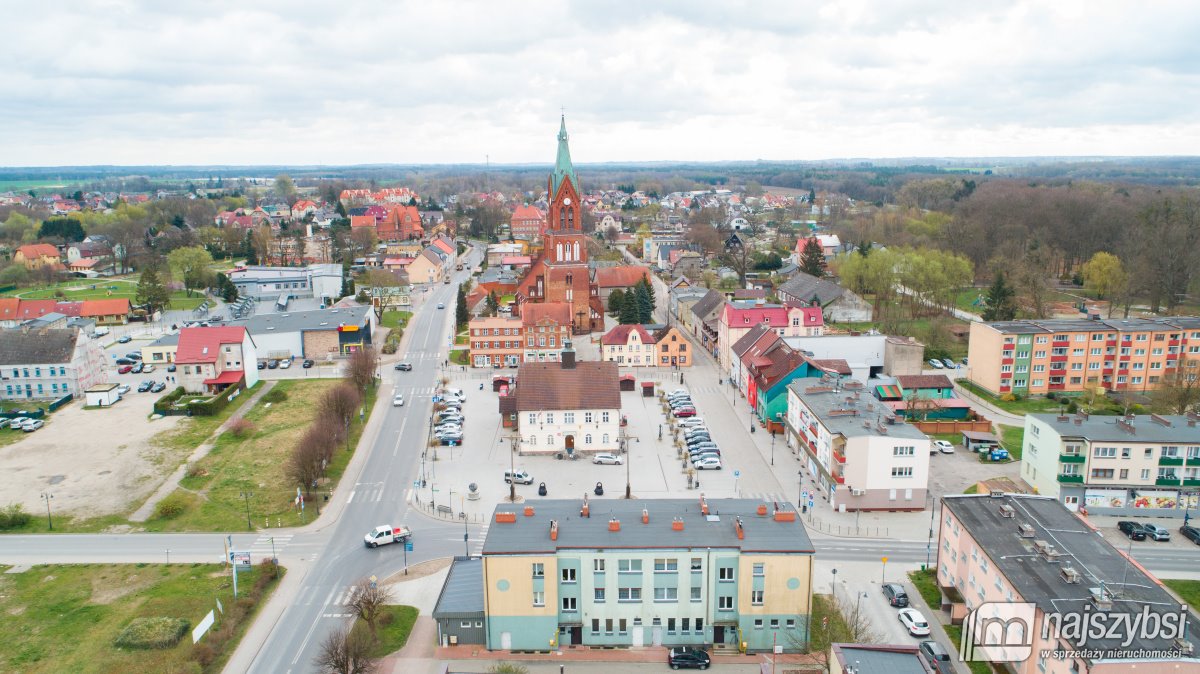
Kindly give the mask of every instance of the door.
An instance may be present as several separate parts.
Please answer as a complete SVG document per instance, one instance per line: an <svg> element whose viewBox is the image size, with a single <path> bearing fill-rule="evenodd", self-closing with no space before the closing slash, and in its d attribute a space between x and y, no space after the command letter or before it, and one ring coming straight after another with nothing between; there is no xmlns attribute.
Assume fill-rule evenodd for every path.
<svg viewBox="0 0 1200 674"><path fill-rule="evenodd" d="M501 650L511 650L512 644L512 637L511 632L502 632L501 637Z"/></svg>
<svg viewBox="0 0 1200 674"><path fill-rule="evenodd" d="M632 648L639 648L644 646L644 628L641 626L634 626L632 629Z"/></svg>
<svg viewBox="0 0 1200 674"><path fill-rule="evenodd" d="M657 647L662 646L663 628L660 626L654 626L652 636L652 645Z"/></svg>
<svg viewBox="0 0 1200 674"><path fill-rule="evenodd" d="M571 636L571 643L577 645L582 644L582 626L574 626L570 628Z"/></svg>
<svg viewBox="0 0 1200 674"><path fill-rule="evenodd" d="M724 634L725 626L713 626L713 644L724 644Z"/></svg>
<svg viewBox="0 0 1200 674"><path fill-rule="evenodd" d="M573 435L566 435L565 438L565 447L568 453L572 452L575 446L575 439Z"/></svg>

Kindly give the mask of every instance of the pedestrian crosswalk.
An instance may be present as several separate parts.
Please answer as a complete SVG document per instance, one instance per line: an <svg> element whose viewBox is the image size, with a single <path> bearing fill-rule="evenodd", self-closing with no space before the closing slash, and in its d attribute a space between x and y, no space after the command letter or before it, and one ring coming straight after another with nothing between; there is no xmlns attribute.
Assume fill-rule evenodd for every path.
<svg viewBox="0 0 1200 674"><path fill-rule="evenodd" d="M252 559L257 558L262 558L269 559L273 555L277 557L282 550L287 547L293 537L293 534L281 534L277 535L263 534L258 537L251 545L249 549Z"/></svg>
<svg viewBox="0 0 1200 674"><path fill-rule="evenodd" d="M348 498L348 504L355 501L364 502L382 502L385 489L385 482L371 482L369 483L356 483L354 489Z"/></svg>
<svg viewBox="0 0 1200 674"><path fill-rule="evenodd" d="M769 504L778 503L782 506L784 504L793 504L795 495L790 498L782 493L774 492L739 492L739 498L755 500Z"/></svg>
<svg viewBox="0 0 1200 674"><path fill-rule="evenodd" d="M327 605L331 610L322 614L322 617L329 618L344 618L353 617L354 613L346 611L343 607L349 606L352 602L358 589L353 585L338 588L332 599L327 602Z"/></svg>

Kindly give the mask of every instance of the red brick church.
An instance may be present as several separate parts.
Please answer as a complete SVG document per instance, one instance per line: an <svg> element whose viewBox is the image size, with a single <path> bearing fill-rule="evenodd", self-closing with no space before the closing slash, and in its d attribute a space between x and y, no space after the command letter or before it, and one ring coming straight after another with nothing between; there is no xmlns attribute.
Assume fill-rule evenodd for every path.
<svg viewBox="0 0 1200 674"><path fill-rule="evenodd" d="M587 258L587 238L582 229L582 208L581 189L571 160L564 117L560 125L555 167L548 179L548 193L550 200L543 250L519 285L516 294L518 309L526 303L565 303L570 305L574 333L603 332L604 308L596 286L592 283Z"/></svg>

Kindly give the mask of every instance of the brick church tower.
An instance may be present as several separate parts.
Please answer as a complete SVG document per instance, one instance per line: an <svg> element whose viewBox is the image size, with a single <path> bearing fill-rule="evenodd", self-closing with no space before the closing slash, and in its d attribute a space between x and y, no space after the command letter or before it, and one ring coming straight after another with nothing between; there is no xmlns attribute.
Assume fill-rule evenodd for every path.
<svg viewBox="0 0 1200 674"><path fill-rule="evenodd" d="M543 303L563 302L570 305L573 328L576 333L586 333L602 327L603 308L599 306L598 295L593 302L593 292L587 260L587 239L582 230L582 202L578 179L571 160L564 117L560 123L556 161L554 168L548 179L548 193L550 200L543 252L521 285L520 292L524 301Z"/></svg>

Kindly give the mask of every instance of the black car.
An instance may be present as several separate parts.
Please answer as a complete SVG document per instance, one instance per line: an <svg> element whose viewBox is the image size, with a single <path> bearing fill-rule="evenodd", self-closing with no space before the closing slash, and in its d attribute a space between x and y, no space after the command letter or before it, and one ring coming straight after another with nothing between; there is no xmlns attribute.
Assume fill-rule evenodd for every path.
<svg viewBox="0 0 1200 674"><path fill-rule="evenodd" d="M1116 522L1118 529L1125 535L1132 540L1139 541L1146 539L1146 532L1142 525L1136 522L1125 520Z"/></svg>
<svg viewBox="0 0 1200 674"><path fill-rule="evenodd" d="M154 393L162 392L166 388L166 384L163 382L157 382L151 387L150 391Z"/></svg>
<svg viewBox="0 0 1200 674"><path fill-rule="evenodd" d="M167 369L167 372L173 373L177 371L177 366L174 364L169 364L166 369Z"/></svg>
<svg viewBox="0 0 1200 674"><path fill-rule="evenodd" d="M1198 545L1200 545L1200 528L1195 527L1188 525L1184 525L1180 527L1180 535Z"/></svg>
<svg viewBox="0 0 1200 674"><path fill-rule="evenodd" d="M138 392L146 392L150 391L154 384L154 381L148 380L140 383L137 389Z"/></svg>
<svg viewBox="0 0 1200 674"><path fill-rule="evenodd" d="M128 335L124 335L117 340L118 343L122 343L122 344L131 342L132 338Z"/></svg>
<svg viewBox="0 0 1200 674"><path fill-rule="evenodd" d="M891 606L898 608L905 608L910 604L905 590L901 585L893 583L887 583L882 586L882 590L885 597Z"/></svg>
<svg viewBox="0 0 1200 674"><path fill-rule="evenodd" d="M267 366L268 369L277 369L279 366L279 360L273 359L268 361Z"/></svg>
<svg viewBox="0 0 1200 674"><path fill-rule="evenodd" d="M133 365L134 361L130 359L126 358L119 358L115 360L115 364L119 366L124 365Z"/></svg>
<svg viewBox="0 0 1200 674"><path fill-rule="evenodd" d="M136 352L126 353L125 357L133 360L138 361L142 360L142 356Z"/></svg>
<svg viewBox="0 0 1200 674"><path fill-rule="evenodd" d="M257 370L261 370L265 369L267 365L265 361L259 361L257 364Z"/></svg>
<svg viewBox="0 0 1200 674"><path fill-rule="evenodd" d="M687 668L694 668L704 670L708 668L711 663L711 659L708 653L701 649L681 647L670 649L668 655L668 664L672 669Z"/></svg>
<svg viewBox="0 0 1200 674"><path fill-rule="evenodd" d="M306 369L314 366L315 362L311 359L305 359L302 363L302 367Z"/></svg>

